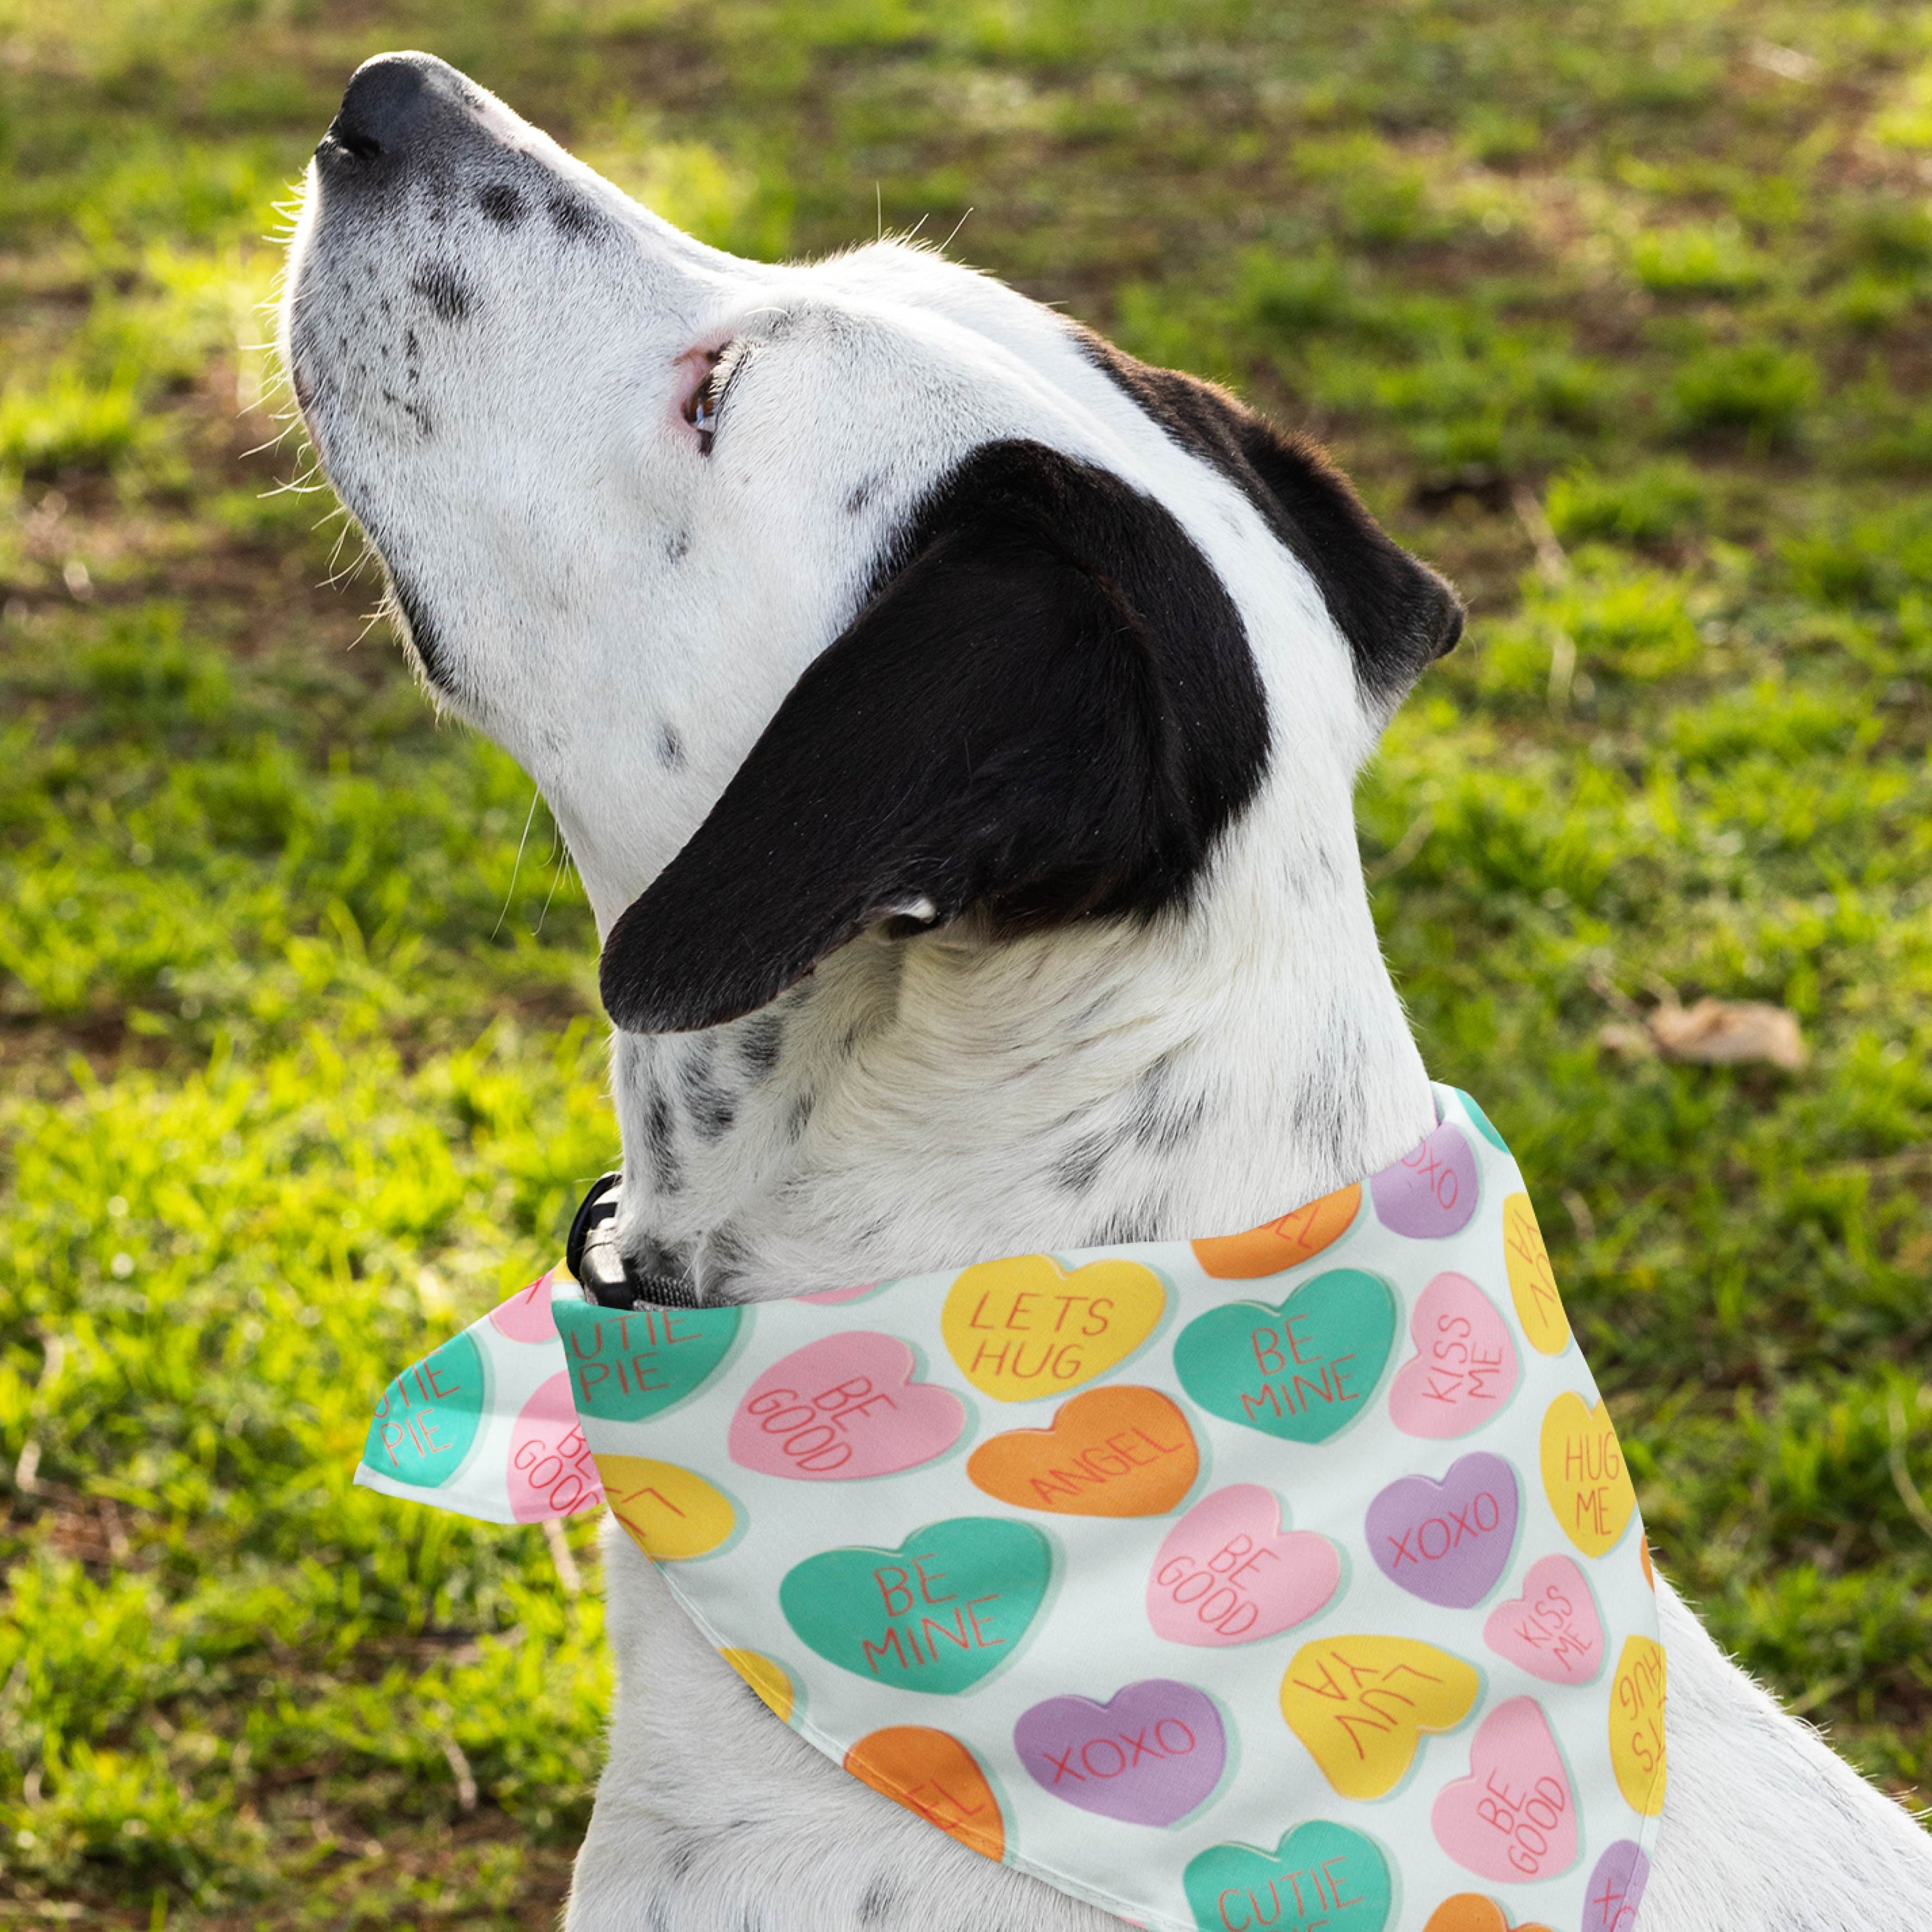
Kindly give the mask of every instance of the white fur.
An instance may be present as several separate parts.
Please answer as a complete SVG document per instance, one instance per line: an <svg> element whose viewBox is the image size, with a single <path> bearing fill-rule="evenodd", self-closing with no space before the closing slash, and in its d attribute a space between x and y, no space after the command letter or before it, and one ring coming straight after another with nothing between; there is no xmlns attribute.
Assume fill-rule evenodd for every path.
<svg viewBox="0 0 1932 1932"><path fill-rule="evenodd" d="M512 750L544 789L605 932L698 826L799 674L849 619L877 560L926 489L978 443L1023 435L1113 470L1166 506L1210 560L1241 611L1268 695L1273 751L1262 790L1224 839L1191 913L1143 928L1098 925L996 946L971 921L908 940L867 934L821 964L812 993L706 1036L616 1039L613 1084L626 1150L620 1240L686 1254L700 1286L760 1298L1108 1238L1188 1236L1247 1226L1399 1155L1433 1119L1424 1072L1378 952L1355 851L1350 790L1381 724L1358 697L1345 645L1312 585L1238 491L1173 443L1082 356L1058 317L931 253L886 243L812 266L768 268L702 248L626 199L488 97L477 97L480 142L427 190L369 210L335 202L314 176L293 252L284 335L312 433L335 485L428 616L454 681L443 700ZM572 1931L1098 1928L1115 1922L964 1850L840 1772L750 1700L621 1535L608 1539L607 1578L620 1682L609 1759L568 1913ZM1664 1585L1670 1785L1642 1932L1917 1932L1932 1924L1932 1841L1726 1660ZM476 213L475 192L500 177L566 188L602 218L596 237L572 238L536 212L508 230ZM697 350L744 356L708 457L679 412ZM473 298L460 321L440 319L412 284L435 263L459 268Z"/></svg>

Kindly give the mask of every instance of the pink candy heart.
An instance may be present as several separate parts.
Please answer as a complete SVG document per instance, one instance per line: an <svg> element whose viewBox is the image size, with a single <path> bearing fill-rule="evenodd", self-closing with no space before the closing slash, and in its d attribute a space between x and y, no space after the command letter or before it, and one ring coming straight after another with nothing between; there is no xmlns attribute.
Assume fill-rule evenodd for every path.
<svg viewBox="0 0 1932 1932"><path fill-rule="evenodd" d="M950 1390L914 1379L916 1364L910 1346L895 1337L870 1330L837 1334L796 1351L764 1372L741 1401L731 1422L728 1447L734 1462L759 1473L803 1480L849 1480L885 1474L926 1463L952 1448L965 1426L964 1403Z"/></svg>
<svg viewBox="0 0 1932 1932"><path fill-rule="evenodd" d="M1558 1684L1582 1684L1595 1677L1604 1657L1604 1636L1594 1597L1579 1566L1567 1556L1545 1556L1529 1568L1520 1597L1498 1604L1485 1624L1484 1641L1492 1651L1541 1679Z"/></svg>
<svg viewBox="0 0 1932 1932"><path fill-rule="evenodd" d="M1498 1414L1517 1382L1519 1361L1508 1322L1474 1282L1460 1274L1444 1271L1432 1278L1417 1303L1408 1328L1418 1353L1400 1369L1390 1389L1390 1414L1398 1430L1414 1436L1438 1440L1464 1436Z"/></svg>
<svg viewBox="0 0 1932 1932"><path fill-rule="evenodd" d="M1331 1600L1340 1582L1340 1564L1336 1547L1325 1538L1312 1532L1281 1531L1280 1503L1272 1491L1257 1484L1235 1484L1210 1493L1185 1514L1163 1541L1148 1578L1145 1605L1154 1634L1168 1641L1199 1646L1228 1646L1270 1637L1315 1615Z"/></svg>
<svg viewBox="0 0 1932 1932"><path fill-rule="evenodd" d="M1577 1856L1579 1828L1566 1768L1540 1707L1532 1697L1512 1698L1496 1708L1480 1725L1471 1745L1469 1776L1450 1783L1436 1796L1431 1822L1438 1843L1459 1865L1498 1883L1524 1882L1555 1876L1569 1868Z"/></svg>
<svg viewBox="0 0 1932 1932"><path fill-rule="evenodd" d="M552 1274L548 1272L524 1290L518 1292L490 1311L488 1318L492 1327L508 1339L520 1342L542 1343L554 1339L557 1332L550 1307Z"/></svg>
<svg viewBox="0 0 1932 1932"><path fill-rule="evenodd" d="M602 1481L579 1424L568 1372L561 1370L542 1384L528 1400L512 1427L506 1471L508 1491L514 1519L520 1523L566 1517L603 1502Z"/></svg>

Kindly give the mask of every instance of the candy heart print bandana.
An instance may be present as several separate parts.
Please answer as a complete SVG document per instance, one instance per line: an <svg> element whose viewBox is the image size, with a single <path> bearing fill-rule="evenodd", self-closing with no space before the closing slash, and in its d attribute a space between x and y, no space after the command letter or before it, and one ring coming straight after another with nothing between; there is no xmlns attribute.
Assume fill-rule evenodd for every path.
<svg viewBox="0 0 1932 1932"><path fill-rule="evenodd" d="M395 1378L371 1424L358 1482L492 1521L532 1522L608 1502L702 1631L777 1714L835 1762L968 1846L1144 1926L1202 1932L1632 1932L1664 1791L1664 1666L1647 1549L1614 1427L1568 1326L1522 1177L1474 1102L1438 1088L1438 1126L1402 1161L1261 1228L1230 1237L1036 1255L788 1300L735 1307L599 1306L561 1267Z"/></svg>

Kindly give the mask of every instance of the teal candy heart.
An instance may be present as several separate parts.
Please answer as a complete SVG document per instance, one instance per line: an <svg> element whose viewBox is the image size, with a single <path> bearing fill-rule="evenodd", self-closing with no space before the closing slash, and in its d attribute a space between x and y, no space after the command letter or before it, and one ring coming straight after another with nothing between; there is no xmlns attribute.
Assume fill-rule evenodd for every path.
<svg viewBox="0 0 1932 1932"><path fill-rule="evenodd" d="M1318 1927L1334 1932L1382 1932L1393 1902L1389 1868L1382 1852L1370 1839L1349 1828L1323 1820L1306 1822L1282 1837L1273 1854L1235 1843L1216 1845L1196 1856L1186 1867L1183 1882L1199 1932L1250 1932L1250 1928L1268 1928L1270 1932L1309 1932Z"/></svg>
<svg viewBox="0 0 1932 1932"><path fill-rule="evenodd" d="M1493 1145L1506 1154L1509 1151L1506 1143L1480 1106L1470 1094L1461 1089L1453 1089L1462 1102L1466 1112L1476 1126Z"/></svg>
<svg viewBox="0 0 1932 1932"><path fill-rule="evenodd" d="M590 1304L564 1300L552 1304L580 1415L633 1422L662 1413L702 1387L724 1361L736 1336L744 1311L736 1305L690 1309L652 1306L629 1310L610 1310Z"/></svg>
<svg viewBox="0 0 1932 1932"><path fill-rule="evenodd" d="M364 1445L363 1460L368 1466L398 1481L424 1488L440 1487L457 1475L476 1440L486 1395L486 1373L482 1352L469 1333L460 1334L392 1380L376 1408Z"/></svg>
<svg viewBox="0 0 1932 1932"><path fill-rule="evenodd" d="M1327 1270L1302 1285L1278 1305L1248 1301L1226 1304L1196 1318L1180 1332L1173 1352L1176 1371L1187 1394L1211 1414L1286 1440L1307 1443L1324 1442L1364 1412L1389 1359L1396 1328L1396 1299L1386 1282L1358 1269Z"/></svg>
<svg viewBox="0 0 1932 1932"><path fill-rule="evenodd" d="M965 1691L997 1670L1017 1651L1044 1599L1052 1573L1052 1547L1042 1531L1027 1523L986 1517L961 1517L927 1526L892 1549L845 1547L823 1552L794 1566L781 1582L778 1600L786 1618L800 1639L821 1657L856 1676L908 1690L945 1695Z"/></svg>

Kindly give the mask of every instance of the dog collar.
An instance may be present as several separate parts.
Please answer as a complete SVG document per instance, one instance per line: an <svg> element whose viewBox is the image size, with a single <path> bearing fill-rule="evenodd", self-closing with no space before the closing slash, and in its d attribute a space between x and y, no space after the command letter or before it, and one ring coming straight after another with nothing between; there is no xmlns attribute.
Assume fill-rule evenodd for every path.
<svg viewBox="0 0 1932 1932"><path fill-rule="evenodd" d="M591 1301L607 1308L640 1309L646 1306L690 1306L697 1305L694 1285L688 1276L653 1274L640 1268L618 1247L614 1227L622 1173L613 1171L599 1177L579 1204L566 1240L566 1268Z"/></svg>
<svg viewBox="0 0 1932 1932"><path fill-rule="evenodd" d="M1473 1100L1438 1087L1435 1131L1392 1166L1246 1234L1037 1255L751 1306L668 1306L597 1257L611 1176L580 1209L568 1261L393 1380L370 1428L358 1483L492 1521L531 1522L608 1503L700 1629L772 1710L833 1761L964 1844L1131 1921L1177 1932L1632 1932L1664 1791L1664 1662L1648 1550L1616 1432L1565 1317L1531 1203L1508 1150Z"/></svg>

